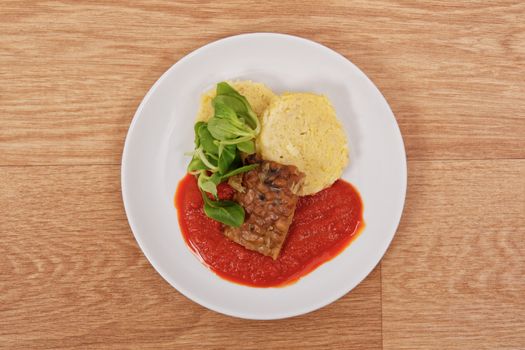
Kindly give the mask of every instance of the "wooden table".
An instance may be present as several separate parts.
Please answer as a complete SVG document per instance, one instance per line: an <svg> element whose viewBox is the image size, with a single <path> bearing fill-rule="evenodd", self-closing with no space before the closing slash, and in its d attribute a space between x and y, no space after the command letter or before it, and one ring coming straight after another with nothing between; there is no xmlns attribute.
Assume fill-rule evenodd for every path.
<svg viewBox="0 0 525 350"><path fill-rule="evenodd" d="M120 1L3 1L0 10L0 343L2 349L112 348L119 349L260 349L525 349L525 5L522 1L420 2L275 1L252 4L228 1L144 2ZM292 319L264 322L235 319L209 311L183 297L156 273L139 250L128 225L121 200L119 170L124 138L134 112L147 90L168 67L191 51L211 41L230 35L257 31L280 32L307 37L335 49L359 66L379 86L395 113L405 141L409 167L409 184L405 210L399 230L386 256L370 276L348 295L321 310Z"/></svg>

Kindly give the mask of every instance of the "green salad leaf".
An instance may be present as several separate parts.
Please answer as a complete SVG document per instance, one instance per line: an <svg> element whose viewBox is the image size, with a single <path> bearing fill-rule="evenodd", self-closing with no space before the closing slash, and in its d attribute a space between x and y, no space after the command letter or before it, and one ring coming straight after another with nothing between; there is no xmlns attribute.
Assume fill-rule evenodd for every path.
<svg viewBox="0 0 525 350"><path fill-rule="evenodd" d="M208 125L206 123L202 123L200 127L197 132L198 132L198 137L203 149L207 154L214 154L212 155L218 154L218 145L214 143L214 139L208 129Z"/></svg>
<svg viewBox="0 0 525 350"><path fill-rule="evenodd" d="M203 171L208 169L206 165L203 163L199 157L194 155L187 168L188 172L193 173L198 172L202 170Z"/></svg>
<svg viewBox="0 0 525 350"><path fill-rule="evenodd" d="M228 84L226 82L222 82L217 84L217 93L216 100L217 98L221 99L223 95L226 96L233 97L243 102L246 108L246 113L240 112L242 116L248 117L247 123L253 128L257 135L260 131L260 124L256 114L255 114L246 98L240 94Z"/></svg>
<svg viewBox="0 0 525 350"><path fill-rule="evenodd" d="M201 126L205 125L207 123L201 122L197 122L194 126L194 132L195 136L194 141L196 149L197 148L200 146L200 139L199 132L198 132Z"/></svg>
<svg viewBox="0 0 525 350"><path fill-rule="evenodd" d="M204 201L204 211L208 217L227 225L237 227L244 223L245 211L237 202L218 199L217 186L228 178L256 168L258 164L243 165L241 154L255 154L255 139L260 131L260 124L257 117L246 98L240 94L226 82L219 82L216 89L216 97L211 101L214 109L214 115L207 122L197 122L194 127L195 137L195 150L191 153L192 157L187 169L191 173L197 177L197 182ZM209 193L214 199L208 198Z"/></svg>
<svg viewBox="0 0 525 350"><path fill-rule="evenodd" d="M208 196L202 191L202 195L204 203L204 211L207 216L215 220L225 224L229 226L237 227L241 226L244 221L245 212L242 206L237 203L233 201L226 200L220 201L214 201L208 198Z"/></svg>
<svg viewBox="0 0 525 350"><path fill-rule="evenodd" d="M258 164L249 164L251 165L246 165L235 169L223 175L222 179L226 179L233 176L252 170L258 167Z"/></svg>
<svg viewBox="0 0 525 350"><path fill-rule="evenodd" d="M255 153L255 144L253 140L249 140L251 141L245 141L238 144L237 143L237 148L242 152L246 153L247 154L251 154Z"/></svg>
<svg viewBox="0 0 525 350"><path fill-rule="evenodd" d="M256 135L255 131L250 128L243 119L240 119L232 107L220 102L214 102L213 104L215 111L215 115L208 121L208 130L215 139L222 141L236 139L242 137L247 137L254 138Z"/></svg>
<svg viewBox="0 0 525 350"><path fill-rule="evenodd" d="M228 145L223 148L221 155L219 157L218 163L219 173L224 174L228 171L236 156L236 149L235 145Z"/></svg>

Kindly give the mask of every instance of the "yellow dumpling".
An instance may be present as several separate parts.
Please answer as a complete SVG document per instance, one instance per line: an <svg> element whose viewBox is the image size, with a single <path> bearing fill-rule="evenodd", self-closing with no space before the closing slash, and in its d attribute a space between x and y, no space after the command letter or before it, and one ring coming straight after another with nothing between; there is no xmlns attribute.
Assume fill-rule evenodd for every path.
<svg viewBox="0 0 525 350"><path fill-rule="evenodd" d="M305 174L305 181L299 195L306 195L315 193L333 184L341 175L348 162L348 151L346 135L329 100L324 96L308 93L287 93L274 99L272 103L263 115L262 124L262 129L257 141L257 149L263 159L279 162L280 164L294 165Z"/></svg>
<svg viewBox="0 0 525 350"><path fill-rule="evenodd" d="M267 108L276 96L270 89L263 84L250 81L235 81L231 82L228 82L233 88L247 99L254 111L260 119L262 114ZM201 98L201 102L199 110L197 114L196 121L202 121L206 122L213 116L214 112L211 102L216 95L216 91L215 88L203 94Z"/></svg>

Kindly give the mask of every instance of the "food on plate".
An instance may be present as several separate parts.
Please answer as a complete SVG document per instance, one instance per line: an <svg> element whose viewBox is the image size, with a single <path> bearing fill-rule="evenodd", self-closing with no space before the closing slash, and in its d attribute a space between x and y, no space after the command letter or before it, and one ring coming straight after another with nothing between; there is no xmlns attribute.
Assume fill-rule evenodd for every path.
<svg viewBox="0 0 525 350"><path fill-rule="evenodd" d="M225 236L248 249L253 250L276 259L278 256L286 237L293 218L298 198L297 192L301 189L304 176L295 166L285 165L269 161L262 161L257 168L245 173L242 180L244 191L234 194L234 200L244 207L247 218L240 227L226 227L224 231Z"/></svg>
<svg viewBox="0 0 525 350"><path fill-rule="evenodd" d="M260 122L245 97L241 95L228 84L224 82L217 85L216 94L211 102L214 109L214 115L206 122L200 121L195 124L195 148L192 153L192 159L188 166L188 171L196 176L199 187L202 193L204 204L204 212L211 218L230 226L239 227L244 221L245 211L238 203L231 201L219 200L217 194L217 185L231 177L256 168L256 164L242 165L241 154L253 154L255 150L254 138L260 133Z"/></svg>
<svg viewBox="0 0 525 350"><path fill-rule="evenodd" d="M262 121L264 126L257 140L257 148L263 159L269 160L295 166L305 174L305 180L300 195L313 194L333 184L341 175L348 162L348 150L346 137L341 125L337 119L335 111L327 97L308 93L287 93L274 100L270 106L263 115Z"/></svg>
<svg viewBox="0 0 525 350"><path fill-rule="evenodd" d="M225 225L206 216L202 209L203 201L194 176L188 173L179 183L175 199L181 233L188 247L209 269L222 278L237 283L254 287L279 287L291 284L339 254L355 240L363 230L363 205L358 192L352 185L339 179L331 186L313 195L299 197L292 224L280 253L277 259L249 250L224 236ZM232 201L236 192L224 182L218 186L219 198Z"/></svg>
<svg viewBox="0 0 525 350"><path fill-rule="evenodd" d="M277 96L265 85L261 83L249 81L232 81L234 82L226 82L241 95L246 98L256 115L261 116L266 109ZM212 102L216 95L216 89L211 89L202 95L199 110L197 114L196 120L206 122L214 115L214 111Z"/></svg>
<svg viewBox="0 0 525 350"><path fill-rule="evenodd" d="M194 128L195 144L187 170L188 174L179 184L175 198L181 230L188 245L211 270L229 280L256 287L280 286L295 281L342 251L359 233L364 226L361 198L353 186L339 179L348 162L348 148L345 134L327 97L309 93L286 93L278 96L263 84L249 81L219 82L215 90L204 93Z"/></svg>

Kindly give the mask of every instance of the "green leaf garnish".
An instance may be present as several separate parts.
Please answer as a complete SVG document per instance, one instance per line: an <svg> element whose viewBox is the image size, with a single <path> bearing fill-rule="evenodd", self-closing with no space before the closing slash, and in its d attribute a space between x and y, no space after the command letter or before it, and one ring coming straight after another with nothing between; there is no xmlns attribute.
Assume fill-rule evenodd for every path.
<svg viewBox="0 0 525 350"><path fill-rule="evenodd" d="M235 145L224 146L222 153L219 157L218 164L219 172L222 174L226 173L229 169L235 158L236 154L236 149Z"/></svg>
<svg viewBox="0 0 525 350"><path fill-rule="evenodd" d="M207 216L213 219L229 226L237 227L241 226L244 221L245 212L242 206L237 203L233 201L213 201L209 199L205 193L201 193L204 201L204 211Z"/></svg>
<svg viewBox="0 0 525 350"><path fill-rule="evenodd" d="M242 152L246 153L247 154L251 154L255 153L255 144L253 140L249 140L251 141L245 141L237 144L237 148Z"/></svg>
<svg viewBox="0 0 525 350"><path fill-rule="evenodd" d="M205 123L203 123L198 130L199 139L203 149L206 153L210 154L218 154L218 146L214 143L214 139L208 129L208 125Z"/></svg>
<svg viewBox="0 0 525 350"><path fill-rule="evenodd" d="M214 109L214 115L207 122L197 122L194 127L195 135L195 151L191 152L192 158L188 166L188 172L196 175L198 186L201 191L204 203L204 210L207 216L226 225L237 227L243 224L245 214L244 209L238 203L231 201L218 200L217 186L228 178L256 168L257 164L243 166L241 154L255 154L255 140L260 130L260 124L247 99L225 82L217 83L216 96L211 102ZM215 200L208 198L208 192Z"/></svg>
<svg viewBox="0 0 525 350"><path fill-rule="evenodd" d="M246 172L256 168L259 165L257 164L249 164L251 165L246 165L235 169L225 174L225 175L221 178L226 179L232 176L238 175L238 174Z"/></svg>
<svg viewBox="0 0 525 350"><path fill-rule="evenodd" d="M194 156L190 162L188 166L187 171L191 173L194 173L201 170L207 170L207 166L203 163L199 157L195 156Z"/></svg>

